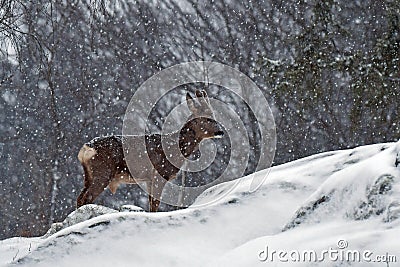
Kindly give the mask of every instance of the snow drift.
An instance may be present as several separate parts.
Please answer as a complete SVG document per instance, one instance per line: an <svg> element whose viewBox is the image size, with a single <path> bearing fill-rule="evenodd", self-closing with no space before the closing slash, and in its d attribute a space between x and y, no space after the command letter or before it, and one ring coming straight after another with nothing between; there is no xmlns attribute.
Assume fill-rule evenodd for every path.
<svg viewBox="0 0 400 267"><path fill-rule="evenodd" d="M322 153L259 172L253 175L269 175L263 184L256 192L248 193L252 176L242 178L236 187L222 198L218 197L230 189L229 183L221 184L211 188L198 197L192 208L172 212L158 213L147 213L133 206L124 207L119 211L95 205L87 205L72 213L61 223L55 224L44 237L22 238L18 237L0 241L0 264L6 265L13 264L24 266L232 266L278 266L282 264L305 266L363 266L368 262L370 266L400 266L400 244L397 240L400 234L400 142L359 147L354 149ZM214 203L205 207L200 204L210 202ZM307 258L302 258L305 251ZM329 255L333 250L335 255Z"/></svg>

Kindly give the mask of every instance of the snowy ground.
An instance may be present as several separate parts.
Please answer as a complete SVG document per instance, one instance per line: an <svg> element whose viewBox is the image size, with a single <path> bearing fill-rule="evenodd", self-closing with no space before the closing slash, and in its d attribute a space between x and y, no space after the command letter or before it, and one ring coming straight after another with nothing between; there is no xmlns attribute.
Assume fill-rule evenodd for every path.
<svg viewBox="0 0 400 267"><path fill-rule="evenodd" d="M83 207L69 216L63 223L56 224L44 238L13 238L0 241L0 265L43 266L277 266L285 264L292 267L297 260L297 266L400 266L400 164L400 143L400 142L360 147L356 149L323 153L272 168L265 182L260 189L253 193L248 193L251 177L243 177L239 185L225 197L208 206L163 213L147 213L127 207L121 212L94 205ZM197 205L215 199L230 187L226 184L221 184L208 190L197 199ZM261 171L255 175L265 175L268 171ZM379 262L388 259L393 262Z"/></svg>

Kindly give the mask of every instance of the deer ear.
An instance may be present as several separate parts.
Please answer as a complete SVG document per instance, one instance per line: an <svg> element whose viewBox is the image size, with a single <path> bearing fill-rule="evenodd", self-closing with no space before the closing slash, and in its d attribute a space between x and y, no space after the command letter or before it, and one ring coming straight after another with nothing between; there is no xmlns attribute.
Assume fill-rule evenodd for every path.
<svg viewBox="0 0 400 267"><path fill-rule="evenodd" d="M210 103L208 103L208 98L207 94L205 90L196 90L196 95L199 102L202 106L206 106Z"/></svg>
<svg viewBox="0 0 400 267"><path fill-rule="evenodd" d="M204 90L202 90L202 94L205 101L206 99L206 101L209 105L210 103L207 92Z"/></svg>
<svg viewBox="0 0 400 267"><path fill-rule="evenodd" d="M198 98L203 96L202 91L198 90L196 90L195 93Z"/></svg>
<svg viewBox="0 0 400 267"><path fill-rule="evenodd" d="M186 99L187 105L189 109L192 113L196 112L196 108L195 105L194 100L188 92L186 95Z"/></svg>

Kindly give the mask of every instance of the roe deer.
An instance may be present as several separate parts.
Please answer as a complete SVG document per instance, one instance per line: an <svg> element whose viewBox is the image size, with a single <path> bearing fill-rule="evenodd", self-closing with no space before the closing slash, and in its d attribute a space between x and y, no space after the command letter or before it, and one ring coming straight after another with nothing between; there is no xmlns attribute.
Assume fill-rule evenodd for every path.
<svg viewBox="0 0 400 267"><path fill-rule="evenodd" d="M84 170L84 188L77 199L77 207L91 203L108 187L114 195L120 183L126 183L135 184L138 182L146 182L147 190L149 194L149 210L153 212L157 211L160 201L162 191L167 181L174 179L182 166L184 162L184 158L187 158L197 150L201 141L207 138L215 138L223 136L223 132L218 124L214 119L214 115L208 98L206 92L197 90L196 93L197 100L191 97L188 92L186 96L186 102L191 114L189 118L180 131L175 132L167 135L153 134L141 136L129 136L130 140L134 142L129 143L129 160L133 162L129 171L124 154L122 143L126 137L122 136L114 136L98 137L87 143L82 147L78 155L78 158L82 165ZM174 158L173 165L168 159L163 149L162 142L163 138L171 140L170 144L175 145L178 149L175 153L169 154L169 159ZM139 142L145 142L146 151L135 150L135 144L139 144L136 147L142 147ZM142 159L147 155L151 162L151 166L148 166L148 160Z"/></svg>

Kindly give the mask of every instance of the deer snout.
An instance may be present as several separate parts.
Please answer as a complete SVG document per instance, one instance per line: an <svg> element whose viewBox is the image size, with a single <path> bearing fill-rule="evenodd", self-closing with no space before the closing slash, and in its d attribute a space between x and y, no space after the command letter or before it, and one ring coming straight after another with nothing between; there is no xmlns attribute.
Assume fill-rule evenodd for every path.
<svg viewBox="0 0 400 267"><path fill-rule="evenodd" d="M215 139L216 138L220 138L223 137L224 133L225 132L218 130L220 131L216 131L214 134Z"/></svg>

